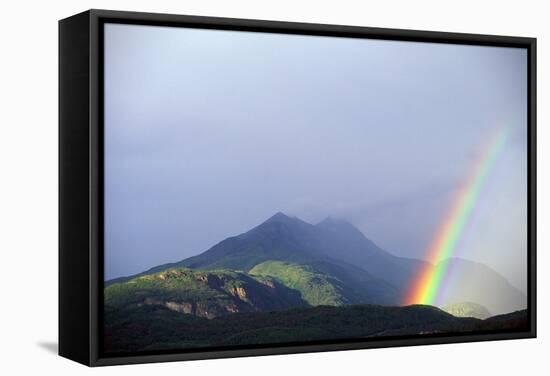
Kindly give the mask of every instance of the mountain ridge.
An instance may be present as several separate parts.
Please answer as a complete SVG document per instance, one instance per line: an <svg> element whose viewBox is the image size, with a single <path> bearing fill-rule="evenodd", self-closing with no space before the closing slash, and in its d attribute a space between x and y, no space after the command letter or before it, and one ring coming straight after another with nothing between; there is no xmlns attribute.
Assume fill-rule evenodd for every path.
<svg viewBox="0 0 550 376"><path fill-rule="evenodd" d="M228 237L201 253L176 262L159 265L137 274L107 280L106 284L127 280L136 276L157 272L171 267L210 268L228 268L240 270L249 270L257 264L264 261L277 259L281 261L298 262L308 262L321 259L331 261L350 263L358 267L353 256L361 252L365 253L367 258L363 263L369 270L364 270L372 275L373 271L380 276L378 264L384 264L387 269L396 269L400 273L403 268L395 265L401 261L407 263L409 259L397 257L381 249L368 239L354 226L345 220L328 217L316 225L310 224L296 217L291 217L281 212L278 212L250 230L237 235ZM373 263L372 257L377 258L383 257L384 262ZM249 248L251 242L261 246L254 249ZM384 278L388 278L389 270L385 271ZM349 233L354 235L343 242ZM266 249L278 254L266 253ZM424 263L420 260L414 260L415 263ZM369 262L376 266L369 267ZM345 227L346 234L341 233ZM351 253L347 257L344 252Z"/></svg>
<svg viewBox="0 0 550 376"><path fill-rule="evenodd" d="M328 217L314 225L295 217L291 217L278 211L260 224L241 234L224 239L204 252L177 262L160 265L133 276L119 278L105 282L106 287L115 283L123 283L140 276L153 274L174 268L189 268L195 270L212 270L225 269L247 273L263 263L281 263L294 270L301 269L302 274L315 273L325 276L320 281L338 281L331 284L332 288L342 291L334 301L341 301L347 304L373 304L400 305L410 285L427 263L423 261L395 256L379 247L352 224L342 219ZM456 288L447 291L444 299L440 302L441 306L464 302L473 302L486 306L490 312L497 314L525 308L526 297L495 271L481 264L466 260L454 258L447 260L450 266L448 275L459 278L459 283L455 283ZM271 268L274 278L281 277L281 269Z"/></svg>

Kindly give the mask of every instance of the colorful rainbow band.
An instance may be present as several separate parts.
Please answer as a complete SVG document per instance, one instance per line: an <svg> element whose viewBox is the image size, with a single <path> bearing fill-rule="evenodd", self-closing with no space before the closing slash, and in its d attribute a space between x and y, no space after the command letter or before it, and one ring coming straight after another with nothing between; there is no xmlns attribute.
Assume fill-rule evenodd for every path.
<svg viewBox="0 0 550 376"><path fill-rule="evenodd" d="M427 250L427 260L430 264L421 271L411 285L410 291L406 294L404 304L434 304L447 270L448 259L453 255L465 227L471 215L488 175L504 145L509 132L509 127L501 127L494 135L475 164L469 177L458 192L430 244Z"/></svg>

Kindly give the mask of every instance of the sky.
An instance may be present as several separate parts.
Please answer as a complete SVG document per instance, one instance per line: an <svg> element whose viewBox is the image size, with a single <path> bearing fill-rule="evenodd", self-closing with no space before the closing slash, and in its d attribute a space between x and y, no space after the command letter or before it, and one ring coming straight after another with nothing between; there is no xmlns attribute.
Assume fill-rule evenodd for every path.
<svg viewBox="0 0 550 376"><path fill-rule="evenodd" d="M455 256L484 263L502 274L519 289L526 292L527 231L526 132L527 106L527 55L524 49L212 30L132 25L106 24L105 29L105 132L105 279L134 274L163 263L177 261L202 252L222 240L248 230L280 211L315 224L329 215L348 220L382 248L398 256L422 258L454 196L490 138L500 127L508 127L509 135L488 176Z"/></svg>

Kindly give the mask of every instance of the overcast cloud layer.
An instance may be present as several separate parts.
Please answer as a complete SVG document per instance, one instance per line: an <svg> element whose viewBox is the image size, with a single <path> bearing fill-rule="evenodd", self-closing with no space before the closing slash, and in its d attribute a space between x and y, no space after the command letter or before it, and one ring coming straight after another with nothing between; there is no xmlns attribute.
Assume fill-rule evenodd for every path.
<svg viewBox="0 0 550 376"><path fill-rule="evenodd" d="M475 211L455 255L488 264L525 292L526 288L526 127L527 52L520 49L286 35L107 24L105 38L105 279L133 274L162 263L176 261L201 252L229 236L249 230L279 210L315 224L328 215L347 219L378 245L397 255L421 258L458 187L493 132L506 124L512 131L488 178Z"/></svg>

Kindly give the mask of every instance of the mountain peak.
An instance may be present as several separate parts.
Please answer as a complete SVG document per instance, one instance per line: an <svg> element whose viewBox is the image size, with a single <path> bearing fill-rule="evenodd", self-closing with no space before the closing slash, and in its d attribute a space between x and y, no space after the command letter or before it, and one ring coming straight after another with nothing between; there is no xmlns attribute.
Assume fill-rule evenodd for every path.
<svg viewBox="0 0 550 376"><path fill-rule="evenodd" d="M291 219L291 218L282 212L280 211L276 213L264 222L284 221L292 220Z"/></svg>
<svg viewBox="0 0 550 376"><path fill-rule="evenodd" d="M290 217L285 214L282 212L277 212L266 220L260 224L260 226L264 225L275 224L288 224L292 223L295 219L295 218Z"/></svg>
<svg viewBox="0 0 550 376"><path fill-rule="evenodd" d="M306 225L308 226L312 226L312 225L306 222L295 216L291 217L287 215L282 212L278 212L263 222L260 226L262 225L269 224L284 224L296 226L302 226Z"/></svg>

